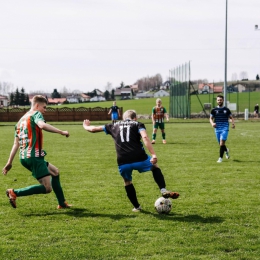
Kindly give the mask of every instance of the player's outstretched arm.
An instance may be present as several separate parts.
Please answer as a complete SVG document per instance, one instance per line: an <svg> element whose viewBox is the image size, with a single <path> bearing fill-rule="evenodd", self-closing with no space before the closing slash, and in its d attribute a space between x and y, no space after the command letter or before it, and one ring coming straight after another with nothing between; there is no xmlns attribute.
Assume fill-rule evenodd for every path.
<svg viewBox="0 0 260 260"><path fill-rule="evenodd" d="M83 121L83 128L87 131L93 133L99 132L103 131L103 126L92 126L90 125L90 121L87 119Z"/></svg>
<svg viewBox="0 0 260 260"><path fill-rule="evenodd" d="M51 125L46 123L43 121L39 121L37 124L40 128L46 131L54 133L57 133L67 137L69 137L69 133L68 131L64 131L57 128Z"/></svg>
<svg viewBox="0 0 260 260"><path fill-rule="evenodd" d="M19 147L19 139L16 137L15 137L13 146L11 150L9 158L6 164L2 170L2 172L5 176L6 175L8 171L12 168L12 163L15 156Z"/></svg>

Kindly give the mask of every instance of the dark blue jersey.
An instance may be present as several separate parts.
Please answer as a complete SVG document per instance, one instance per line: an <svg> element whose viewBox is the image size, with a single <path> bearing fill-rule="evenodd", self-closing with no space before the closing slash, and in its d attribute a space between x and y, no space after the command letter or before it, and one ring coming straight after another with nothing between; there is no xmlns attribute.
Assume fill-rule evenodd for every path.
<svg viewBox="0 0 260 260"><path fill-rule="evenodd" d="M212 108L210 117L214 118L214 122L216 123L216 130L229 130L229 119L232 114L230 110L226 107L217 107L213 109Z"/></svg>
<svg viewBox="0 0 260 260"><path fill-rule="evenodd" d="M110 108L113 114L114 113L118 113L118 111L119 107L117 106L111 106Z"/></svg>
<svg viewBox="0 0 260 260"><path fill-rule="evenodd" d="M126 164L131 163L143 161L147 159L148 157L144 149L141 139L140 131L145 129L144 124L136 121L130 120L126 120L124 121L120 121L113 124L107 124L104 126L104 130L106 133L111 135L114 141L117 155L117 159L118 165Z"/></svg>

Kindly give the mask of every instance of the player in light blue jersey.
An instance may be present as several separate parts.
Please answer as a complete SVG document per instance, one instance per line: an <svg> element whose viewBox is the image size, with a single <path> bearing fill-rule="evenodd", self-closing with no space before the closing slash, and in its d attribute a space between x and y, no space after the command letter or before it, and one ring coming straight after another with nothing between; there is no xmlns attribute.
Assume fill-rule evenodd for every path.
<svg viewBox="0 0 260 260"><path fill-rule="evenodd" d="M231 112L228 108L224 106L224 98L222 95L218 95L217 98L217 102L218 106L215 108L211 110L210 118L210 122L213 128L215 128L215 132L217 140L220 146L219 154L220 154L219 158L217 162L220 163L222 162L224 153L225 151L226 157L228 160L230 157L229 150L226 146L225 143L227 140L228 135L229 131L229 119L231 119L232 123L232 128L236 128L235 127L234 119Z"/></svg>

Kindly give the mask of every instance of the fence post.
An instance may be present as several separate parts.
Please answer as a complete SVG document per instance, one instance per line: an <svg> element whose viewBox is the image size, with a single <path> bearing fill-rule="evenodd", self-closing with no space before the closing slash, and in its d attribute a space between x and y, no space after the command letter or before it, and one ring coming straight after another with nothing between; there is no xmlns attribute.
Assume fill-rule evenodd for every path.
<svg viewBox="0 0 260 260"><path fill-rule="evenodd" d="M245 109L245 120L248 120L248 109Z"/></svg>

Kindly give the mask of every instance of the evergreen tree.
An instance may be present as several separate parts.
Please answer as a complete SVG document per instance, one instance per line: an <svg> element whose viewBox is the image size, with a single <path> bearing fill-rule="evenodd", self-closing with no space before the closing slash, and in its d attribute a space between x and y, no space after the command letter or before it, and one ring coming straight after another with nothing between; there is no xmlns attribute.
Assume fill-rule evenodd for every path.
<svg viewBox="0 0 260 260"><path fill-rule="evenodd" d="M61 98L61 96L57 90L58 89L54 89L53 93L51 94L52 98Z"/></svg>
<svg viewBox="0 0 260 260"><path fill-rule="evenodd" d="M114 100L115 100L115 91L116 90L112 89L111 94L111 99Z"/></svg>
<svg viewBox="0 0 260 260"><path fill-rule="evenodd" d="M24 106L25 104L25 91L23 87L21 90L21 91L19 99L19 105Z"/></svg>
<svg viewBox="0 0 260 260"><path fill-rule="evenodd" d="M19 105L20 93L18 89L19 88L17 88L14 95L14 105Z"/></svg>

